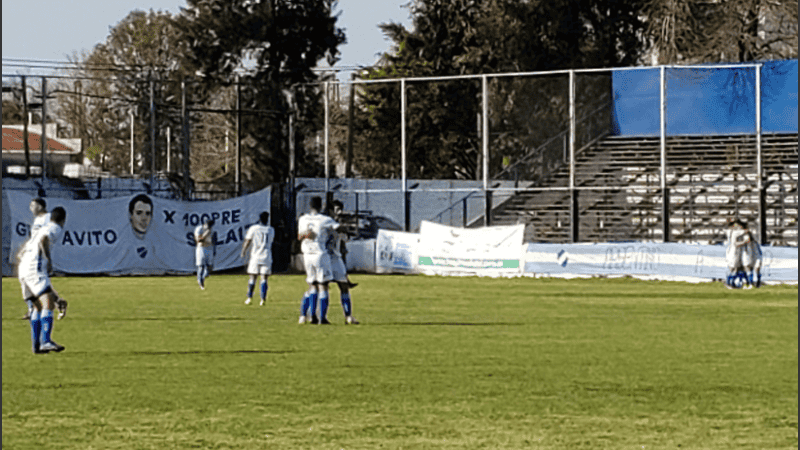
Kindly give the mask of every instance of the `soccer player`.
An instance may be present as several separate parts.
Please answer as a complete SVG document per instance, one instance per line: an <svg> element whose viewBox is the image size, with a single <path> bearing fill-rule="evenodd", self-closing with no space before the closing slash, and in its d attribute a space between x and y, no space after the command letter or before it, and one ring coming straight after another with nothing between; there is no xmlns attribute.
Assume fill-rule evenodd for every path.
<svg viewBox="0 0 800 450"><path fill-rule="evenodd" d="M210 274L210 270L213 265L213 240L212 229L215 223L213 219L205 219L202 224L196 227L194 231L194 236L196 244L196 255L197 277L201 290L205 290L205 280Z"/></svg>
<svg viewBox="0 0 800 450"><path fill-rule="evenodd" d="M46 202L42 197L37 197L31 201L29 208L34 217L31 227L29 239L41 228L51 222L50 215L46 209ZM58 319L61 319L66 316L67 301L60 297L58 293L53 288L53 293L56 298L56 305L59 312ZM27 311L22 320L29 320L33 311L33 303L29 299L24 299L27 306ZM20 283L22 281L20 276Z"/></svg>
<svg viewBox="0 0 800 450"><path fill-rule="evenodd" d="M299 320L300 324L306 323L309 309L311 313L311 324L330 324L326 317L328 306L328 283L333 279L330 263L330 257L327 251L327 243L332 231L338 230L339 224L328 216L321 214L322 206L321 197L315 196L310 199L310 212L301 216L298 220L298 239L301 243L301 249L303 254L305 271L307 276L306 280L309 288L304 296ZM320 311L319 320L316 315L317 301L319 299Z"/></svg>
<svg viewBox="0 0 800 450"><path fill-rule="evenodd" d="M729 226L726 232L727 236L726 251L726 261L728 268L728 275L726 281L726 286L730 289L737 288L736 283L737 278L743 273L742 264L742 259L743 247L746 242L746 232L743 222L739 219L729 221Z"/></svg>
<svg viewBox="0 0 800 450"><path fill-rule="evenodd" d="M64 351L64 347L52 341L51 337L53 328L53 311L56 305L57 296L54 294L49 275L52 271L51 245L56 242L62 231L66 218L66 211L61 207L55 207L51 214L51 221L40 228L24 245L23 249L18 255L18 271L22 290L23 298L32 302L33 306L30 321L31 327L32 349L34 354Z"/></svg>
<svg viewBox="0 0 800 450"><path fill-rule="evenodd" d="M333 279L338 285L340 292L340 299L343 309L345 317L345 324L360 324L352 315L352 302L349 287L356 285L349 280L342 254L344 243L345 234L339 231L335 230L330 233L332 237L328 241L328 251L331 263ZM331 216L334 220L338 221L343 211L343 203L337 199L331 202Z"/></svg>
<svg viewBox="0 0 800 450"><path fill-rule="evenodd" d="M249 275L248 290L247 298L244 304L248 305L251 303L257 276L261 275L261 282L260 289L261 297L260 306L264 305L266 301L268 288L268 277L271 273L272 261L272 254L271 249L275 234L273 227L269 226L269 213L265 211L260 214L259 219L259 223L253 225L248 228L240 255L243 259L250 246L250 256L247 271Z"/></svg>
<svg viewBox="0 0 800 450"><path fill-rule="evenodd" d="M761 270L763 257L761 247L750 230L746 230L745 243L742 252L742 266L747 275L744 279L745 289L759 288L761 285Z"/></svg>

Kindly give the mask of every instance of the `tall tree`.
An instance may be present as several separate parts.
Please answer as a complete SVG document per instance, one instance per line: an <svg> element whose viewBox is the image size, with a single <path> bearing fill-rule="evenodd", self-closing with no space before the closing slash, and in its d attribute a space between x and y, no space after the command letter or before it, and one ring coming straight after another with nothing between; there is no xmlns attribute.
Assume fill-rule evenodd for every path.
<svg viewBox="0 0 800 450"><path fill-rule="evenodd" d="M242 167L243 181L255 189L271 182L282 181L288 176L287 121L291 103L299 119L298 124L319 124L319 88L308 88L307 84L318 80L312 69L324 58L332 65L338 58L338 46L345 42L344 32L336 26L337 17L333 13L335 0L266 0L258 3L248 0L188 0L188 8L183 8L178 18L182 38L188 45L187 56L203 82L194 94L201 99L210 95L219 86L232 86L238 77L241 93L241 108L252 113L243 116L242 127L243 160ZM298 127L297 142L301 143L306 128Z"/></svg>

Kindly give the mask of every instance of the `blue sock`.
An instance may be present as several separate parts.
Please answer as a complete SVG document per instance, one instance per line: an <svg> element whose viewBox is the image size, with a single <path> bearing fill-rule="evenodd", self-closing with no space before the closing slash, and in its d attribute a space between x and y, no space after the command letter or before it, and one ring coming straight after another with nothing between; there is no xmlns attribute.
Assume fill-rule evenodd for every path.
<svg viewBox="0 0 800 450"><path fill-rule="evenodd" d="M200 284L204 283L203 268L202 266L198 266L197 273L197 279Z"/></svg>
<svg viewBox="0 0 800 450"><path fill-rule="evenodd" d="M760 286L761 284L761 273L758 273L756 277L757 286Z"/></svg>
<svg viewBox="0 0 800 450"><path fill-rule="evenodd" d="M320 294L320 320L325 319L327 315L327 312L329 304L329 297L327 292L324 292Z"/></svg>
<svg viewBox="0 0 800 450"><path fill-rule="evenodd" d="M203 268L203 278L204 280L208 277L210 272L209 271L209 267L208 265L204 265Z"/></svg>
<svg viewBox="0 0 800 450"><path fill-rule="evenodd" d="M311 292L309 295L309 305L311 313L312 316L316 316L317 304L317 299L318 293L316 292Z"/></svg>
<svg viewBox="0 0 800 450"><path fill-rule="evenodd" d="M34 305L33 301L29 299L26 299L25 302L29 310L29 311L33 309Z"/></svg>
<svg viewBox="0 0 800 450"><path fill-rule="evenodd" d="M248 283L248 289L247 298L252 298L253 292L254 292L255 282L254 280L250 280Z"/></svg>
<svg viewBox="0 0 800 450"><path fill-rule="evenodd" d="M40 342L45 343L51 341L51 334L52 332L54 315L52 310L42 310L41 317L41 337Z"/></svg>
<svg viewBox="0 0 800 450"><path fill-rule="evenodd" d="M351 303L350 294L348 293L345 293L341 294L341 301L345 316L349 316L351 315L352 307Z"/></svg>
<svg viewBox="0 0 800 450"><path fill-rule="evenodd" d="M305 292L302 300L301 311L301 315L304 316L308 315L308 311L310 307L310 294L307 292Z"/></svg>
<svg viewBox="0 0 800 450"><path fill-rule="evenodd" d="M751 271L748 275L748 283L751 285L755 284L754 283L754 273Z"/></svg>
<svg viewBox="0 0 800 450"><path fill-rule="evenodd" d="M267 296L268 286L267 281L265 280L261 282L261 299L264 300L265 300Z"/></svg>
<svg viewBox="0 0 800 450"><path fill-rule="evenodd" d="M31 330L31 336L33 348L38 349L42 326L40 312L34 309L31 314L30 320Z"/></svg>

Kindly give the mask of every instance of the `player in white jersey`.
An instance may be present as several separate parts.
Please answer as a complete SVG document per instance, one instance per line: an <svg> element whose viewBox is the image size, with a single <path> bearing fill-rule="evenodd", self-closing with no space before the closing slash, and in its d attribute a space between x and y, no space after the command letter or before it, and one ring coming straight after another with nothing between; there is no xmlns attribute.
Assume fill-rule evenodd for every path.
<svg viewBox="0 0 800 450"><path fill-rule="evenodd" d="M335 231L340 226L331 217L321 214L322 206L322 201L320 197L316 196L310 199L310 213L302 215L298 220L298 240L300 240L309 289L304 296L299 323L306 323L309 309L311 313L311 323L328 324L327 316L328 300L328 284L333 278L327 246L328 241L331 237L331 231ZM319 300L320 314L318 319L316 313L317 300Z"/></svg>
<svg viewBox="0 0 800 450"><path fill-rule="evenodd" d="M32 200L29 206L29 208L34 217L34 219L31 225L29 238L35 234L39 229L51 222L50 215L46 210L46 203L44 199L37 197ZM67 301L60 297L58 293L53 290L53 292L57 299L56 304L59 311L58 320L66 316ZM25 299L27 306L27 311L23 318L25 320L29 320L32 312L33 312L33 303L29 300Z"/></svg>
<svg viewBox="0 0 800 450"><path fill-rule="evenodd" d="M260 306L264 305L267 297L268 285L268 277L271 273L272 261L272 246L275 234L273 227L269 226L269 213L265 211L260 214L259 223L253 225L248 228L242 247L240 255L243 259L249 247L250 249L250 256L247 271L249 275L248 290L247 298L244 304L249 305L252 300L256 279L260 274L261 278L261 297Z"/></svg>
<svg viewBox="0 0 800 450"><path fill-rule="evenodd" d="M340 299L343 309L345 317L345 324L359 324L352 315L352 303L349 288L356 285L350 281L348 277L342 251L344 247L344 240L346 235L342 231L336 230L332 232L332 236L328 241L328 252L330 256L333 279L338 285L340 292ZM331 209L329 212L332 218L338 222L343 210L343 204L338 200L331 201Z"/></svg>
<svg viewBox="0 0 800 450"><path fill-rule="evenodd" d="M61 207L56 207L51 214L51 222L40 227L24 245L18 256L18 270L22 291L23 298L32 301L33 309L30 319L31 328L32 348L35 355L52 351L58 352L63 351L64 347L52 341L53 320L57 297L53 291L49 275L52 271L52 263L51 246L58 240L66 219L66 211Z"/></svg>
<svg viewBox="0 0 800 450"><path fill-rule="evenodd" d="M746 237L742 252L742 267L746 274L744 279L745 289L757 288L761 286L761 270L763 257L761 247L750 230L746 230Z"/></svg>
<svg viewBox="0 0 800 450"><path fill-rule="evenodd" d="M194 236L196 244L196 257L197 275L198 283L201 289L205 290L205 279L210 275L210 271L213 265L214 247L212 229L215 223L213 219L206 219L203 223L195 228L194 232Z"/></svg>
<svg viewBox="0 0 800 450"><path fill-rule="evenodd" d="M747 231L745 230L744 223L739 219L731 220L726 231L727 238L726 247L726 262L728 269L728 275L726 281L726 287L731 288L736 288L736 279L743 273L742 260L742 255L747 236Z"/></svg>

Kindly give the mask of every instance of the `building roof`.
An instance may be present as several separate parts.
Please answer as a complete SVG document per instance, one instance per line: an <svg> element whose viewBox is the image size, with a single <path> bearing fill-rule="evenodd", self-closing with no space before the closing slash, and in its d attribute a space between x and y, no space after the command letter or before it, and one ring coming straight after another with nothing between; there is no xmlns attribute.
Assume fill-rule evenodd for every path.
<svg viewBox="0 0 800 450"><path fill-rule="evenodd" d="M19 129L3 126L2 152L9 152L24 151L23 135L23 131ZM61 142L56 138L47 137L47 143L48 151L52 153L64 153L77 154L81 152L70 147ZM28 135L29 150L34 151L41 150L41 134L29 130Z"/></svg>

